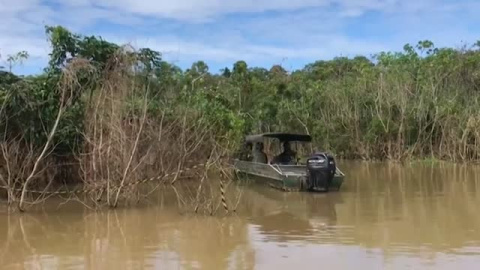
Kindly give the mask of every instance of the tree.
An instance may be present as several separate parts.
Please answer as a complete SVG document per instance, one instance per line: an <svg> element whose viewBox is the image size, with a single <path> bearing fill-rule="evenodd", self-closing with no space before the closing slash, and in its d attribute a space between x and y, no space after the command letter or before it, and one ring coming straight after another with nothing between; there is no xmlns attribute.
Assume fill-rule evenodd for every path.
<svg viewBox="0 0 480 270"><path fill-rule="evenodd" d="M65 28L61 26L46 26L46 33L48 36L52 47L52 51L50 54L50 62L49 60L50 69L62 69L70 61L74 58L82 58L88 60L99 68L101 69L105 66L107 62L120 47L116 44L105 41L101 38L92 36L86 37L77 34L73 34ZM146 50L140 52L147 54Z"/></svg>
<svg viewBox="0 0 480 270"><path fill-rule="evenodd" d="M194 63L193 63L189 71L192 75L197 76L199 76L203 74L208 73L209 69L208 65L203 61L198 61Z"/></svg>
<svg viewBox="0 0 480 270"><path fill-rule="evenodd" d="M138 58L145 72L149 73L157 68L161 67L163 62L162 63L161 53L157 51L152 50L148 48L141 48L138 53Z"/></svg>
<svg viewBox="0 0 480 270"><path fill-rule="evenodd" d="M7 57L7 61L9 65L9 71L11 74L13 66L17 64L22 64L24 60L28 59L29 57L29 56L28 52L24 51L20 51L13 55L8 55Z"/></svg>
<svg viewBox="0 0 480 270"><path fill-rule="evenodd" d="M247 74L248 70L248 66L246 62L242 60L235 62L233 69L233 75L236 76L244 76Z"/></svg>
<svg viewBox="0 0 480 270"><path fill-rule="evenodd" d="M231 72L229 68L228 67L224 67L226 68L220 70L220 73L221 71L223 77L228 78L230 78L231 74Z"/></svg>

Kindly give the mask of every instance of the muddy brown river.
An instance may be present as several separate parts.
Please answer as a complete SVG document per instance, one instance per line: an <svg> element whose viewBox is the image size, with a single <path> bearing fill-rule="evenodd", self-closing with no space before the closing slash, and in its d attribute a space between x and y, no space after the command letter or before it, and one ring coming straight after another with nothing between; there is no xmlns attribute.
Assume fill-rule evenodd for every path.
<svg viewBox="0 0 480 270"><path fill-rule="evenodd" d="M338 162L347 176L345 184L340 192L325 194L299 193L286 193L256 184L250 184L242 188L242 196L236 214L209 216L188 214L180 211L175 196L165 191L144 206L105 211L86 210L77 204L58 206L52 209L30 211L24 214L2 212L0 224L0 269L303 269L480 269L480 167L469 165L403 165L384 163Z"/></svg>

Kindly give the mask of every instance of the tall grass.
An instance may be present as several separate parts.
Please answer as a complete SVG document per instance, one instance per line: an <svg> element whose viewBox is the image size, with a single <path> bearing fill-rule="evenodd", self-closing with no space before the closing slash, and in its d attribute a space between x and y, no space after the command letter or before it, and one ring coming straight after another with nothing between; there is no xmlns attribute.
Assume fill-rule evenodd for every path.
<svg viewBox="0 0 480 270"><path fill-rule="evenodd" d="M455 161L469 161L478 160L480 156L480 52L471 50L459 51L444 48L422 58L415 52L396 55L380 54L377 65L362 65L361 61L338 59L334 66L338 75L329 75L323 79L315 74L315 68L306 74L318 78L312 80L312 84L302 87L298 99L284 99L280 102L283 106L282 122L274 128L279 129L283 127L312 133L318 146L348 158L383 159L396 160L418 158L434 158ZM292 76L304 79L305 73ZM317 69L322 70L320 64Z"/></svg>
<svg viewBox="0 0 480 270"><path fill-rule="evenodd" d="M87 60L78 58L70 62L62 72L58 89L62 94L55 100L56 104L55 121L44 128L48 135L45 140L33 141L27 139L29 130L8 131L9 123L17 120L10 109L5 109L3 114L4 140L1 145L2 153L0 177L9 204L19 202L19 209L24 210L24 204L34 204L42 201L49 193L65 184L65 179L59 179L63 164L58 161L58 148L63 142L61 125L75 127L75 147L60 159L67 160L74 160L69 166L69 173L66 177L76 179L73 184L80 184L84 190L94 190L84 202L92 202L97 206L104 204L115 207L121 202L135 201L153 191L129 183L136 183L141 180L178 172L187 167L214 160L229 148L221 143L214 125L205 120L205 116L186 106L162 107L158 97L150 95L154 91L148 81L144 83L145 73L134 68L138 60L130 51L122 47L110 58L103 70L98 70ZM67 114L77 108L71 99L78 95L77 102L82 103L79 123L70 123ZM84 91L81 81L89 71L98 78L92 91ZM44 189L44 194L29 194L30 189L37 190ZM174 184L178 179L178 174L173 174L176 178L167 180ZM45 171L53 172L47 176L41 173ZM174 101L164 99L163 104Z"/></svg>
<svg viewBox="0 0 480 270"><path fill-rule="evenodd" d="M0 181L10 202L19 200L17 189L50 187L71 183L80 183L87 187L106 186L113 188L92 197L114 207L120 201L140 195L137 188L118 188L134 181L164 173L179 171L182 167L231 154L241 142L243 136L250 133L274 131L287 131L312 134L314 141L313 149L330 151L338 157L370 160L375 159L403 160L408 159L431 159L455 161L477 161L480 157L480 52L477 47L456 49L435 47L428 41L419 42L415 48L407 44L401 53L380 53L371 59L365 57L343 58L315 62L290 73L278 65L268 69L248 66L244 61L235 62L232 71L226 69L220 74L212 74L204 62L198 61L185 71L162 60L159 53L145 48L137 51L90 37L86 38L70 34L65 28L49 28L53 47L50 64L43 75L21 78L7 72L0 72L0 129L2 156L0 160Z"/></svg>

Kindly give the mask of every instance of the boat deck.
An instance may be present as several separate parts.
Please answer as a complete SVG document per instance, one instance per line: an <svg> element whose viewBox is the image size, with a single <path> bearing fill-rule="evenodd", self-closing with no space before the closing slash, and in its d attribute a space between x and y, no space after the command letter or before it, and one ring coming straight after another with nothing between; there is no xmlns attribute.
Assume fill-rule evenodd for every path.
<svg viewBox="0 0 480 270"><path fill-rule="evenodd" d="M297 165L280 165L272 164L271 166L280 172L281 174L286 175L297 175L301 176L302 175L306 175L306 170L305 166Z"/></svg>

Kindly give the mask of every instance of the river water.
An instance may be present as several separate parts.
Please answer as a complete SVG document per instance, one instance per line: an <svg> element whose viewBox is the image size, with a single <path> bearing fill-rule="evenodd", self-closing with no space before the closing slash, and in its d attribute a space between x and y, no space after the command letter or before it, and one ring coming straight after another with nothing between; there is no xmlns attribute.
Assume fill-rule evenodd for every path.
<svg viewBox="0 0 480 270"><path fill-rule="evenodd" d="M286 193L256 184L242 187L242 196L236 214L211 216L195 215L180 212L175 197L165 193L152 203L139 207L96 212L82 208L77 204L23 214L0 214L0 269L296 269L408 269L480 269L480 168L475 166L445 164L439 165L404 165L385 163L338 162L347 176L345 184L340 192L325 194L299 193Z"/></svg>

